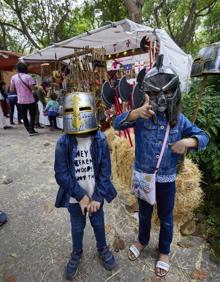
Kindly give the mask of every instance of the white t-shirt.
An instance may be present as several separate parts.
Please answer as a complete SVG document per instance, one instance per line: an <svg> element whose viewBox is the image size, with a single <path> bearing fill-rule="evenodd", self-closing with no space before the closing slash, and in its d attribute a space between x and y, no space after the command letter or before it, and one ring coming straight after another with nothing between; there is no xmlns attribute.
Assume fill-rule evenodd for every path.
<svg viewBox="0 0 220 282"><path fill-rule="evenodd" d="M91 137L76 137L78 143L76 156L74 161L75 169L75 176L78 183L86 192L89 197L91 197L92 196L94 192L95 182L94 170L90 150L92 140ZM75 203L77 202L74 198L70 198L70 203Z"/></svg>

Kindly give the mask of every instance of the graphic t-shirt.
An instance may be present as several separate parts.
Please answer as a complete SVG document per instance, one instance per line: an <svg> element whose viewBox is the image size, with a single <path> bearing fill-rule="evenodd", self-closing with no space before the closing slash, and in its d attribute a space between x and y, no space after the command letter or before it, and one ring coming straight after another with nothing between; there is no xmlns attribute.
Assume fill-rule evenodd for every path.
<svg viewBox="0 0 220 282"><path fill-rule="evenodd" d="M75 169L75 175L76 179L79 184L86 192L89 197L93 195L95 184L95 180L94 171L90 149L92 140L91 137L85 137L87 138L82 137L78 137L76 138L78 143L76 156L74 161ZM77 202L74 198L70 198L70 203L75 203Z"/></svg>

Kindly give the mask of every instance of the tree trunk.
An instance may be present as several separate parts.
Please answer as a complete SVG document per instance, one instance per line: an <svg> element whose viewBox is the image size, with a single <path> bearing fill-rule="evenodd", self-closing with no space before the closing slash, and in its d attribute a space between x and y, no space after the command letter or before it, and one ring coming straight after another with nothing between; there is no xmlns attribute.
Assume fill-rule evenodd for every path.
<svg viewBox="0 0 220 282"><path fill-rule="evenodd" d="M0 46L2 46L0 48L4 50L7 50L7 46L6 33L5 27L1 22L0 25L2 32L2 41Z"/></svg>
<svg viewBox="0 0 220 282"><path fill-rule="evenodd" d="M156 21L157 27L157 28L161 28L161 24L159 14L158 14L160 9L161 9L166 2L166 0L161 0L161 1L154 9L154 16Z"/></svg>
<svg viewBox="0 0 220 282"><path fill-rule="evenodd" d="M192 0L190 10L190 12L185 22L184 26L182 30L182 32L179 37L177 41L177 43L180 47L181 48L185 48L188 41L189 42L193 36L192 32L194 29L195 28L191 25L196 25L196 21L194 18L197 16L195 15L197 4L197 0ZM191 35L190 33L191 30Z"/></svg>
<svg viewBox="0 0 220 282"><path fill-rule="evenodd" d="M28 39L34 47L40 49L40 47L35 41L30 34L26 25L22 17L22 13L19 7L19 5L18 0L14 0L15 8L14 10L20 22L23 32L23 33Z"/></svg>
<svg viewBox="0 0 220 282"><path fill-rule="evenodd" d="M144 0L124 0L126 6L128 10L129 18L131 20L137 23L142 23L142 14L141 12L144 4Z"/></svg>

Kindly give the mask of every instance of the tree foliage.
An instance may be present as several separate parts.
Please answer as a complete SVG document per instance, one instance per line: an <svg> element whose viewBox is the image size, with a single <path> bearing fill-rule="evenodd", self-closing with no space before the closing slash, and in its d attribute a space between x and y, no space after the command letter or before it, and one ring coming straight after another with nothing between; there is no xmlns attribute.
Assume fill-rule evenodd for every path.
<svg viewBox="0 0 220 282"><path fill-rule="evenodd" d="M218 18L217 10L218 10L217 4L218 0L183 0L185 1L171 0L168 1L164 0L156 1L146 1L143 10L143 14L144 22L149 25L152 26L165 29L171 37L179 46L185 50L194 50L194 46L196 46L198 52L198 41L197 32L205 28L205 24L209 23L206 19L213 16L215 13Z"/></svg>
<svg viewBox="0 0 220 282"><path fill-rule="evenodd" d="M200 226L203 236L210 242L216 256L220 257L220 210L219 206L220 198L220 101L219 97L220 85L220 77L216 75L217 76L210 76L208 80L207 85L197 117L196 124L207 132L209 136L209 142L206 150L196 154L189 156L198 164L203 175L203 180L204 200L201 204L199 210L201 220L200 222ZM183 112L191 119L195 106L197 97L199 90L201 78L199 79L194 77L190 93L183 95Z"/></svg>
<svg viewBox="0 0 220 282"><path fill-rule="evenodd" d="M60 1L52 0L31 0L33 1L25 0L20 1L18 0L0 0L0 5L2 8L0 14L1 38L3 39L2 44L5 49L10 48L11 40L13 38L23 37L24 42L29 46L33 48L41 48L50 44L50 42L56 42L62 39L64 25L70 20L71 4L71 0L65 0ZM19 39L19 43L23 42Z"/></svg>
<svg viewBox="0 0 220 282"><path fill-rule="evenodd" d="M106 23L107 22L112 22L120 20L127 17L127 12L123 0L107 0L103 1L97 0L85 0L83 5L82 8L83 13L83 17L89 19L91 23L91 28L96 28Z"/></svg>

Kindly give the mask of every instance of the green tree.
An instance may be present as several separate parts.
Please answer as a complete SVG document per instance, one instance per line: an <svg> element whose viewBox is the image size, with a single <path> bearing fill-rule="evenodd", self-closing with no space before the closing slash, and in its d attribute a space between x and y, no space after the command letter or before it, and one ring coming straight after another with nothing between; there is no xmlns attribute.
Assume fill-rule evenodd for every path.
<svg viewBox="0 0 220 282"><path fill-rule="evenodd" d="M62 29L66 22L69 18L71 10L71 0L64 0L60 1L52 0L33 0L29 1L25 0L20 1L18 0L0 0L0 6L2 7L0 14L1 36L3 40L3 46L6 50L9 46L10 41L9 38L19 33L21 38L23 38L27 42L30 47L38 48L39 49L48 45L52 42L58 42L62 37ZM7 39L7 34L11 35ZM24 40L20 40L21 43Z"/></svg>
<svg viewBox="0 0 220 282"><path fill-rule="evenodd" d="M145 23L151 26L165 29L171 37L177 44L180 47L186 51L194 50L195 44L197 48L194 52L198 52L198 39L196 36L199 30L204 29L204 23L207 18L212 18L216 12L216 8L218 0L187 0L183 1L173 0L165 1L167 0L162 0L158 1L146 1L142 12Z"/></svg>
<svg viewBox="0 0 220 282"><path fill-rule="evenodd" d="M82 8L84 18L89 20L91 24L91 28L97 28L97 27L102 25L109 21L113 22L116 21L126 18L128 16L127 13L125 5L123 0L107 0L105 1L101 0L85 0L81 8Z"/></svg>

